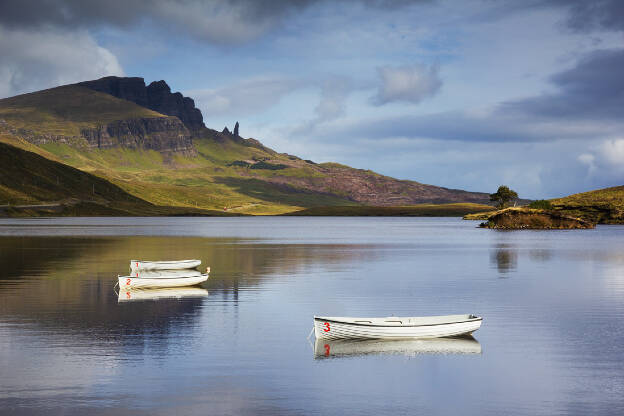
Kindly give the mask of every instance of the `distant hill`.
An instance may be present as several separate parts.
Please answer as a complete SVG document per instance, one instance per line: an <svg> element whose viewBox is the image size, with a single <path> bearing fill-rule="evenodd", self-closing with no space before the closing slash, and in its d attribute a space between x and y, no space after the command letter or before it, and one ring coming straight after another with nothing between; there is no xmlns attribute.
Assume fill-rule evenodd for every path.
<svg viewBox="0 0 624 416"><path fill-rule="evenodd" d="M570 215L582 218L596 223L615 224L620 224L624 223L624 186L618 186L571 195L563 198L559 198L551 200L555 210Z"/></svg>
<svg viewBox="0 0 624 416"><path fill-rule="evenodd" d="M258 214L278 214L305 208L324 206L402 206L427 203L489 203L488 194L451 189L388 177L368 170L357 169L334 163L318 163L269 149L257 140L241 138L238 124L232 131L226 128L221 131L204 127L202 116L190 98L172 92L163 80L146 86L142 78L106 78L50 89L0 100L0 139L107 180L134 196L155 205L211 209L230 212Z"/></svg>

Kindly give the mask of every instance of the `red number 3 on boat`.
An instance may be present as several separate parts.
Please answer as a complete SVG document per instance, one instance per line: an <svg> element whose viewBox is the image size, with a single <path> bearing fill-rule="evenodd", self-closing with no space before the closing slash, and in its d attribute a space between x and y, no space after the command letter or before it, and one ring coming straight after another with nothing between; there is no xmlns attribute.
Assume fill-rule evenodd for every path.
<svg viewBox="0 0 624 416"><path fill-rule="evenodd" d="M326 322L324 323L325 329L322 330L325 332L329 332L330 330L330 323L328 322Z"/></svg>

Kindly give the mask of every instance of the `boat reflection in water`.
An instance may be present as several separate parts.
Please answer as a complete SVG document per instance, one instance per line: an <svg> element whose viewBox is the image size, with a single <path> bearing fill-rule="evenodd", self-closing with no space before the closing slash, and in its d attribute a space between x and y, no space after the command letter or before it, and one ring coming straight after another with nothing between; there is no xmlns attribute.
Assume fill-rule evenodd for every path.
<svg viewBox="0 0 624 416"><path fill-rule="evenodd" d="M471 337L441 338L421 339L387 340L377 339L379 340L332 340L316 339L314 347L314 358L317 359L347 357L351 357L365 355L384 354L401 355L411 356L421 354L481 354L482 350L480 344L475 338Z"/></svg>
<svg viewBox="0 0 624 416"><path fill-rule="evenodd" d="M176 288L133 289L121 289L118 294L118 302L146 301L147 300L170 299L195 298L200 298L208 296L209 293L206 289L197 287L180 287Z"/></svg>

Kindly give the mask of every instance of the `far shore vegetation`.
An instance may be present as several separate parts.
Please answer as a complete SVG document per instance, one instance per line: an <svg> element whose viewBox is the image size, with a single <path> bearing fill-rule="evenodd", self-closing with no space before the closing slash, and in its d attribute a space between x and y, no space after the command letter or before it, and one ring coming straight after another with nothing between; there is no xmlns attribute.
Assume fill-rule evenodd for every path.
<svg viewBox="0 0 624 416"><path fill-rule="evenodd" d="M487 205L470 203L451 203L449 204L422 204L407 206L339 206L315 207L283 214L287 216L408 216L431 217L460 217L470 213L480 212L493 208Z"/></svg>

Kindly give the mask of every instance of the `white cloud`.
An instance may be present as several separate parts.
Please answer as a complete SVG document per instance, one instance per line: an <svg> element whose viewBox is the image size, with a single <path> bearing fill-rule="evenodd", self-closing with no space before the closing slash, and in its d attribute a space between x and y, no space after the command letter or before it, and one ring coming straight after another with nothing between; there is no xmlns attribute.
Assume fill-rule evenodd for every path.
<svg viewBox="0 0 624 416"><path fill-rule="evenodd" d="M601 155L607 163L623 170L624 166L624 139L619 139L613 139L604 141L601 145L599 149Z"/></svg>
<svg viewBox="0 0 624 416"><path fill-rule="evenodd" d="M321 94L319 102L314 111L316 115L315 123L328 121L337 119L346 113L346 100L352 89L351 83L348 78L339 77L335 77L322 82L321 88Z"/></svg>
<svg viewBox="0 0 624 416"><path fill-rule="evenodd" d="M595 159L596 159L594 155L590 153L584 153L580 155L577 158L579 162L580 162L588 167L588 173L591 175L596 169Z"/></svg>
<svg viewBox="0 0 624 416"><path fill-rule="evenodd" d="M0 27L0 49L2 56L0 63L0 97L5 97L36 90L97 78L108 75L123 75L123 71L116 57L108 50L99 46L91 36L85 31L68 32L55 30L37 31L10 30Z"/></svg>
<svg viewBox="0 0 624 416"><path fill-rule="evenodd" d="M442 82L439 76L439 69L437 65L411 64L413 65L400 66L396 67L390 66L378 67L378 73L381 83L378 89L377 95L373 98L373 102L378 105L382 105L390 102L401 101L403 102L418 103L427 98L435 95L442 86Z"/></svg>

